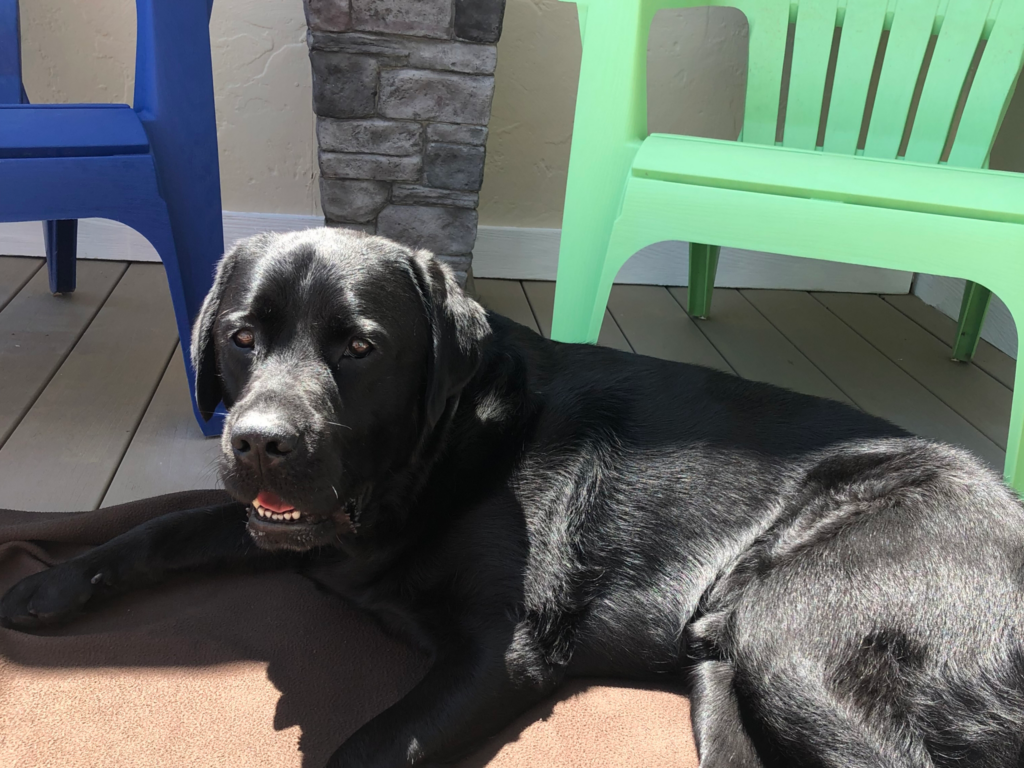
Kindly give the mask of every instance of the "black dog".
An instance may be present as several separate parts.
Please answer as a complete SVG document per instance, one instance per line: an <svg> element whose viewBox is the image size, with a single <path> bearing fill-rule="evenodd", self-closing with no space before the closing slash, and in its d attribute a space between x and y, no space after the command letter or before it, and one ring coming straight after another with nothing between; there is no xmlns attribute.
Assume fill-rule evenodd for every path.
<svg viewBox="0 0 1024 768"><path fill-rule="evenodd" d="M402 766L452 759L550 693L568 675L675 681L693 696L694 727L704 766L997 767L1024 766L1024 659L1021 628L1024 587L1024 511L1015 494L967 452L919 439L846 406L707 370L588 346L553 343L475 304L435 260L380 238L320 230L248 240L223 260L194 332L199 406L209 414L222 399L230 411L224 434L223 480L240 503L165 516L11 588L0 609L5 624L26 628L62 621L98 598L187 570L324 555L339 558L351 600L433 651L433 666L412 692L340 745L332 766Z"/></svg>

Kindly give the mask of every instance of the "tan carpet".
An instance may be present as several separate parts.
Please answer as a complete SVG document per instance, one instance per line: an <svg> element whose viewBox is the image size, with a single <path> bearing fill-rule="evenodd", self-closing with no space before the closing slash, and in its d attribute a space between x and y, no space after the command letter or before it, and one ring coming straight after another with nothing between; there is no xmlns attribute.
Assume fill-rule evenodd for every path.
<svg viewBox="0 0 1024 768"><path fill-rule="evenodd" d="M318 768L348 735L407 691L424 671L423 658L381 633L371 621L297 573L188 578L121 598L61 630L31 635L0 629L0 765L13 767L105 768L163 766L260 766ZM467 768L583 768L694 768L697 764L686 699L668 691L578 680L510 726L462 764ZM16 580L165 512L219 502L216 492L188 492L96 511L61 515L0 510L0 590L7 590Z"/></svg>

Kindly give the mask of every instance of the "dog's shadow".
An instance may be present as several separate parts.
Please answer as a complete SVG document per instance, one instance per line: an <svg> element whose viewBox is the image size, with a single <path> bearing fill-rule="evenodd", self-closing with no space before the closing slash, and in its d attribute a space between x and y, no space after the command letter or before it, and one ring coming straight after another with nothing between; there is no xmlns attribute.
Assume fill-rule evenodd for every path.
<svg viewBox="0 0 1024 768"><path fill-rule="evenodd" d="M161 587L123 596L59 630L28 634L0 629L0 687L8 688L21 669L123 669L126 680L138 675L136 669L182 668L199 695L221 684L215 670L240 662L265 663L266 677L277 693L272 725L277 733L298 726L302 768L320 768L348 736L411 689L427 670L427 658L383 632L376 623L306 576L292 572L181 578ZM534 722L549 717L557 704L585 689L586 682L574 682L512 723L458 764L466 768L482 768ZM0 559L0 591L43 566L29 550L8 546ZM244 721L238 713L217 711L200 696L195 709L207 719L236 717L234 728L257 729L264 726ZM140 706L159 706L157 690L144 682L128 690L137 692ZM49 705L40 704L37 716L44 728ZM239 712L263 706L261 701L239 704ZM268 708L275 697L273 691L263 691ZM117 707L131 707L133 703L120 699ZM102 729L102 725L87 723L84 727ZM6 706L20 706L13 699Z"/></svg>

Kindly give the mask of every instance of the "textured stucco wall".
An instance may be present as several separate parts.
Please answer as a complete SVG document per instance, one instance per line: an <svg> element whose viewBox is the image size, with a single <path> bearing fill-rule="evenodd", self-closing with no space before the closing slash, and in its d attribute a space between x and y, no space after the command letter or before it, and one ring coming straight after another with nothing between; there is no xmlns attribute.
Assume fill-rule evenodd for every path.
<svg viewBox="0 0 1024 768"><path fill-rule="evenodd" d="M315 180L316 157L311 94L311 79L302 0L215 0L211 28L221 167L223 203L226 210L277 213L315 214L319 212ZM130 102L134 83L135 0L21 0L23 78L31 100L38 102Z"/></svg>

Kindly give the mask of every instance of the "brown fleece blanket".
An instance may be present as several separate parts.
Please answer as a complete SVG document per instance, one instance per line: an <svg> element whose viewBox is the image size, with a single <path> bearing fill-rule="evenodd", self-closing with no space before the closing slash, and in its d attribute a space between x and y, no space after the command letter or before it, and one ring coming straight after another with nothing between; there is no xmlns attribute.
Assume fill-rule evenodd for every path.
<svg viewBox="0 0 1024 768"><path fill-rule="evenodd" d="M285 573L182 578L162 587L121 597L65 628L32 635L0 629L0 766L36 767L261 766L319 768L346 737L409 690L425 670L423 657L381 633L375 624L305 575ZM594 681L576 681L508 727L462 764L463 768L697 767L686 699L670 691ZM0 511L0 592L24 577L104 541L160 514L222 501L221 492L199 490L94 511L65 514Z"/></svg>

